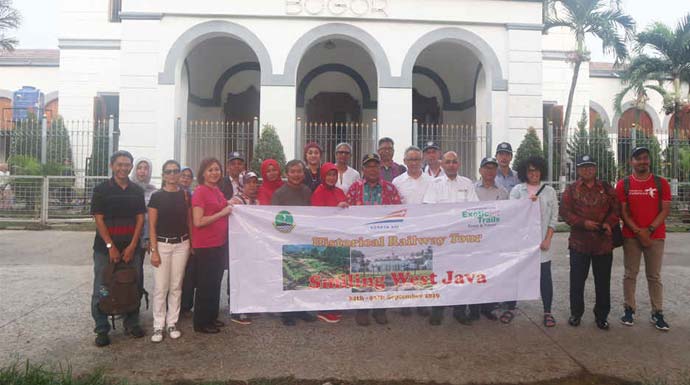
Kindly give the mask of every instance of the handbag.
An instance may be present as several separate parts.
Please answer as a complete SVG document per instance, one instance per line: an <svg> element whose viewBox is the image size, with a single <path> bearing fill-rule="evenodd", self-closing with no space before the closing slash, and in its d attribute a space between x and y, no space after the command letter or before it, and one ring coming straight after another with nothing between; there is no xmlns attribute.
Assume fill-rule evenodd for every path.
<svg viewBox="0 0 690 385"><path fill-rule="evenodd" d="M620 226L620 219L615 225L611 226L612 234L612 242L613 248L617 248L622 246L624 238L622 233L621 224ZM607 213L602 222L602 224L606 222L606 218L612 213L613 207L611 204ZM604 187L610 187L606 182Z"/></svg>

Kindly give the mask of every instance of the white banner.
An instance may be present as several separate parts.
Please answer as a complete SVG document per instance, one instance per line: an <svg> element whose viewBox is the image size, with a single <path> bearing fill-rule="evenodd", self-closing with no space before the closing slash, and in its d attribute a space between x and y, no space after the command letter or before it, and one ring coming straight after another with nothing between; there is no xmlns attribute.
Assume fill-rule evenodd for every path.
<svg viewBox="0 0 690 385"><path fill-rule="evenodd" d="M346 209L317 207L259 206L235 206L229 222L230 309L232 313L244 313L451 305L539 299L540 259L540 222L539 203L526 200L448 204L350 207Z"/></svg>

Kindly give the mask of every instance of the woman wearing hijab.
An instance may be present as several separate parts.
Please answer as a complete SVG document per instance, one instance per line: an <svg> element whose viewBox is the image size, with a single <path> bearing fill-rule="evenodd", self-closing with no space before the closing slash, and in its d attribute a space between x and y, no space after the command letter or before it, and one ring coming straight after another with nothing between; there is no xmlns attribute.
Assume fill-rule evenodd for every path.
<svg viewBox="0 0 690 385"><path fill-rule="evenodd" d="M263 182L259 189L258 196L259 205L270 205L273 193L280 188L283 184L281 177L281 168L277 161L273 159L267 159L262 162L261 171Z"/></svg>
<svg viewBox="0 0 690 385"><path fill-rule="evenodd" d="M322 183L315 190L311 197L311 202L312 206L316 206L339 207L344 208L349 207L345 193L340 188L336 187L338 180L338 169L335 164L329 162L322 164L321 171L321 179ZM342 317L341 313L337 311L331 311L327 312L319 312L317 316L320 320L329 323L336 323L340 321Z"/></svg>
<svg viewBox="0 0 690 385"><path fill-rule="evenodd" d="M146 203L147 208L152 194L158 189L150 183L152 172L152 162L146 158L139 158L134 162L134 166L130 174L130 180L144 190L145 205ZM150 249L149 228L148 214L145 214L144 219L144 224L140 240L140 247L144 249L144 251L148 253ZM139 280L141 293L146 293L143 283L144 281L143 267L144 257L141 260L142 267L140 270Z"/></svg>

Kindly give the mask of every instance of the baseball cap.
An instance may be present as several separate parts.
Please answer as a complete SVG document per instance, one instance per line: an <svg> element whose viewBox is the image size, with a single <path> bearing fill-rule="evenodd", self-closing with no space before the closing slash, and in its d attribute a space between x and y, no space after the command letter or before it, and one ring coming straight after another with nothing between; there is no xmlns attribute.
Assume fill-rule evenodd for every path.
<svg viewBox="0 0 690 385"><path fill-rule="evenodd" d="M243 183L245 183L246 184L248 180L252 178L257 178L258 180L258 176L255 172L251 171L247 171L249 172L244 173L243 178Z"/></svg>
<svg viewBox="0 0 690 385"><path fill-rule="evenodd" d="M498 164L497 160L493 157L484 157L481 162L479 167L483 167L488 164L495 164L497 167L498 165Z"/></svg>
<svg viewBox="0 0 690 385"><path fill-rule="evenodd" d="M362 165L364 165L370 161L375 161L378 163L380 163L380 158L378 154L374 153L370 153L370 154L365 155L362 160Z"/></svg>
<svg viewBox="0 0 690 385"><path fill-rule="evenodd" d="M239 159L240 160L245 161L245 159L243 155L239 152L238 151L234 151L230 153L229 153L227 162L228 161L229 162L233 160Z"/></svg>
<svg viewBox="0 0 690 385"><path fill-rule="evenodd" d="M513 153L512 147L510 143L506 142L501 142L503 143L499 143L496 149L496 153L503 152L507 152L511 154Z"/></svg>
<svg viewBox="0 0 690 385"><path fill-rule="evenodd" d="M583 154L585 155L581 155L577 156L576 161L576 167L579 167L587 165L597 165L596 161L589 155Z"/></svg>
<svg viewBox="0 0 690 385"><path fill-rule="evenodd" d="M632 150L631 157L635 158L636 157L641 154L645 152L649 154L650 154L650 150L646 147L642 146L637 146L639 147L636 147Z"/></svg>
<svg viewBox="0 0 690 385"><path fill-rule="evenodd" d="M423 148L423 152L425 152L430 149L433 149L440 150L440 146L434 142L433 141L429 141L427 142L426 142Z"/></svg>

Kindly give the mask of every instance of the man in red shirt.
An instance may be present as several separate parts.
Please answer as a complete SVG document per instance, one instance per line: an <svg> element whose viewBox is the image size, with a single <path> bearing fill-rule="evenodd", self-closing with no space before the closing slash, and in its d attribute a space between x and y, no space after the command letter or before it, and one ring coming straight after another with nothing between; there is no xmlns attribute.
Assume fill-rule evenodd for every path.
<svg viewBox="0 0 690 385"><path fill-rule="evenodd" d="M624 240L623 246L625 271L623 283L624 289L625 310L621 322L628 326L634 325L634 314L636 310L635 297L636 280L642 255L644 255L646 274L652 310L651 321L658 330L667 331L669 327L663 316L662 304L663 298L663 286L661 280L661 269L664 249L665 229L664 222L670 211L671 197L670 186L666 179L653 175L650 168L650 150L645 147L637 147L632 151L630 163L633 170L632 175L619 181L616 187L616 192L621 205L621 215L624 222L623 232Z"/></svg>

